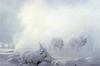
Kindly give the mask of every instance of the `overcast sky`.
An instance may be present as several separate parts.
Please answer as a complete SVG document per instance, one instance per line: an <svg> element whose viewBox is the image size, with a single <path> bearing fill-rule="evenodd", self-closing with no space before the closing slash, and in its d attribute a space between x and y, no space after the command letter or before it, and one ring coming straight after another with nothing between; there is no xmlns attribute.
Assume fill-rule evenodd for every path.
<svg viewBox="0 0 100 66"><path fill-rule="evenodd" d="M19 30L19 25L18 24L19 20L17 18L17 12L21 5L22 5L23 1L24 0L8 0L10 1L6 0L0 0L0 41L6 43L11 43L13 39L12 39L16 32L17 31Z"/></svg>

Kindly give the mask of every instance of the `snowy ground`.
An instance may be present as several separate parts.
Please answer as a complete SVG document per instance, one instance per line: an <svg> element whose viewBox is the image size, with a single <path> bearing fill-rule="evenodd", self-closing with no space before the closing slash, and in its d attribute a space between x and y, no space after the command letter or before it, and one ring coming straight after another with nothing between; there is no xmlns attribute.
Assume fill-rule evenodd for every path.
<svg viewBox="0 0 100 66"><path fill-rule="evenodd" d="M13 49L0 49L0 66L17 66L15 64L7 62L8 58L8 56L12 54L13 53Z"/></svg>
<svg viewBox="0 0 100 66"><path fill-rule="evenodd" d="M100 66L100 62L99 64L100 61L100 58L98 57L94 57L80 58L73 59L69 58L60 58L62 57L59 58L55 57L54 64L52 65L47 65L49 64L46 65L45 62L44 62L37 66L99 66ZM0 66L19 66L13 63L11 63L7 61L9 56L9 55L13 54L13 49L7 50L9 49L2 50L4 49L0 49ZM25 64L23 65L20 66L36 66L38 65L28 64Z"/></svg>

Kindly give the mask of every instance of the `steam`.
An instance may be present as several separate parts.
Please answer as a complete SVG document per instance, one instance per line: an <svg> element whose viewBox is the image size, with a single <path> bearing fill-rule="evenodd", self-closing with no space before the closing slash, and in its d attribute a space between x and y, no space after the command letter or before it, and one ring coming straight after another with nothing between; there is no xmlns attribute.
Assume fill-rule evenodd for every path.
<svg viewBox="0 0 100 66"><path fill-rule="evenodd" d="M39 48L39 44L38 43L40 42L44 45L42 46L48 47L49 43L48 43L52 38L59 37L64 39L65 41L66 42L68 39L69 38L73 36L78 36L80 33L91 34L94 36L92 37L96 39L95 40L96 44L97 42L96 47L98 43L99 45L98 37L97 36L99 32L99 23L100 25L99 20L100 22L99 15L100 17L99 9L97 7L98 5L94 3L97 3L97 0L94 1L94 0L89 1L89 3L81 4L83 5L79 4L74 6L62 5L56 6L56 8L50 7L52 5L48 4L45 0L34 0L33 2L29 3L25 3L21 9L20 8L19 16L18 16L21 21L20 25L23 29L20 34L18 40L16 47L17 52L19 50L27 50L25 49L31 50L33 48L34 48L33 50L37 50ZM66 43L64 43L66 44L68 43ZM96 37L98 38L95 38Z"/></svg>

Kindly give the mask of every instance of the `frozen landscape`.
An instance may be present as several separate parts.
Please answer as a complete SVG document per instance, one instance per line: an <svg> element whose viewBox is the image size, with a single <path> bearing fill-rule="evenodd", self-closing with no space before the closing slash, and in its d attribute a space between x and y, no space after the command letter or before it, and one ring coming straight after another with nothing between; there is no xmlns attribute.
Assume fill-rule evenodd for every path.
<svg viewBox="0 0 100 66"><path fill-rule="evenodd" d="M98 55L94 55L98 53L93 54L95 53L91 52L89 51L91 50L88 51L86 49L85 54L86 52L87 51L87 52L87 54L80 55L82 54L80 53L83 53L82 48L83 46L85 50L86 48L87 47L89 46L87 45L89 40L88 39L88 38L82 36L80 39L80 37L76 39L75 37L73 40L73 38L67 43L69 43L69 47L68 48L64 48L64 44L65 45L62 39L60 38L55 38L50 42L53 44L50 44L49 48L44 48L41 43L39 43L40 47L39 46L38 50L34 51L33 50L23 51L19 52L14 50L15 49L1 49L0 52L1 52L0 55L0 66L100 66L100 56ZM74 50L74 51L71 51L72 49L73 50L73 49L73 45L75 49ZM71 50L70 51L67 51L67 50ZM91 48L87 48L89 49L91 49Z"/></svg>
<svg viewBox="0 0 100 66"><path fill-rule="evenodd" d="M0 0L0 66L100 66L100 0Z"/></svg>

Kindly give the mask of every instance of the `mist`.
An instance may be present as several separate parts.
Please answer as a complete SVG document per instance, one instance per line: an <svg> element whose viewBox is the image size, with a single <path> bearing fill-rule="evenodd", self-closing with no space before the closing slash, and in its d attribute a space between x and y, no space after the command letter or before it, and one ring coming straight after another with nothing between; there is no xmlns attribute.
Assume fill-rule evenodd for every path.
<svg viewBox="0 0 100 66"><path fill-rule="evenodd" d="M66 0L66 2L61 0L52 0L54 1L46 0L34 0L32 1L26 1L23 6L21 6L18 12L18 18L20 21L20 23L19 24L22 30L19 32L18 32L16 37L13 38L16 39L14 42L16 46L15 48L17 52L18 51L24 50L22 51L30 50L34 51L38 49L39 49L39 42L42 43L43 46L47 48L48 46L49 48L50 42L51 40L56 37L61 38L64 40L64 43L67 48L68 46L68 40L73 37L78 37L80 35L91 35L93 39L91 42L91 40L89 41L90 43L93 42L93 53L98 53L98 51L100 47L99 43L100 43L99 39L100 35L99 36L100 30L100 25L99 21L100 21L99 17L100 15L99 11L100 11L98 0L87 0L89 1L83 0L79 0L75 1L71 0L72 1ZM88 53L86 49L83 53L86 54ZM73 47L72 50L69 50L70 52L73 51ZM90 44L89 44L90 46L92 45ZM83 51L85 49L84 47ZM81 53L83 52L81 51L80 51Z"/></svg>
<svg viewBox="0 0 100 66"><path fill-rule="evenodd" d="M5 0L6 1L0 1L1 4L0 9L1 7L0 16L1 14L0 21L0 43L2 42L15 45L15 50L19 52L21 51L21 52L29 50L36 51L38 48L39 50L39 43L41 43L45 48L49 48L52 39L55 38L60 38L64 40L65 47L64 48L62 51L63 56L64 55L67 55L73 53L73 54L71 55L77 55L77 54L84 56L82 55L86 56L92 54L90 55L94 55L97 53L98 56L99 54L100 44L99 46L100 40L99 42L100 37L99 32L100 34L100 18L99 20L100 12L100 7L99 0L24 0L26 1L20 0L22 1L16 0L12 1L12 0L9 2ZM89 36L89 40L87 45L84 47L78 52L73 51L74 49L71 47L70 46L69 42L72 38L76 38L80 36L81 35ZM91 46L92 50L88 49L89 46L90 48ZM57 52L53 50L50 51L53 52ZM74 53L72 52L76 52Z"/></svg>
<svg viewBox="0 0 100 66"><path fill-rule="evenodd" d="M0 66L100 66L100 40L100 14L100 1L98 0L0 0Z"/></svg>

